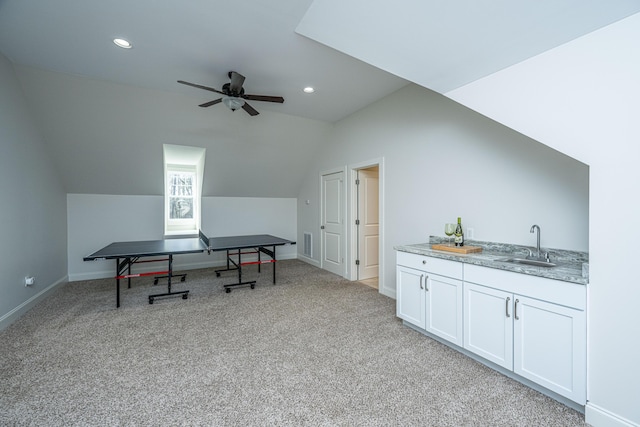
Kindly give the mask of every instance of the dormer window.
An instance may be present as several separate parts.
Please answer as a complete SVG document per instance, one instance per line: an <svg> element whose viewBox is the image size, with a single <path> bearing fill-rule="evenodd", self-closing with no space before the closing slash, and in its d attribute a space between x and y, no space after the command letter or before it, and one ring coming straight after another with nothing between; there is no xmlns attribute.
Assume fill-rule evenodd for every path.
<svg viewBox="0 0 640 427"><path fill-rule="evenodd" d="M201 217L200 212L205 149L201 148L169 145L164 145L165 193L165 235L196 235L201 226Z"/></svg>
<svg viewBox="0 0 640 427"><path fill-rule="evenodd" d="M193 222L196 216L195 213L198 204L196 198L197 191L196 166L191 166L167 165L167 196L169 221L175 224L189 222Z"/></svg>

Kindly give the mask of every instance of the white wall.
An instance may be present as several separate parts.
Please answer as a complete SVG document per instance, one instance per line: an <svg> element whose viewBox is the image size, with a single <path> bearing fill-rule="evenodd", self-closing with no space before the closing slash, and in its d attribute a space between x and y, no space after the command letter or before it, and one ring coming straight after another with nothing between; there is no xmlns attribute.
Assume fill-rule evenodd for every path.
<svg viewBox="0 0 640 427"><path fill-rule="evenodd" d="M590 204L590 247L588 397L585 420L596 427L611 425L640 425L640 346L638 339L640 328L637 318L637 304L640 299L640 287L636 280L637 243L640 239L640 229L635 225L640 215L640 204L636 201L640 179L638 160L640 156L640 78L640 50L637 46L640 35L640 13L449 94L453 98L548 145L589 163L591 173Z"/></svg>
<svg viewBox="0 0 640 427"><path fill-rule="evenodd" d="M429 234L444 236L444 224L461 216L465 226L475 228L475 239L534 246L537 240L529 230L534 223L541 226L541 245L546 247L587 251L589 242L588 215L589 167L486 118L436 93L415 85L410 85L336 124L332 138L305 179L299 197L299 240L303 231L314 231L314 258L319 261L319 175L321 171L384 157L384 249L385 275L381 292L395 297L395 245L427 242ZM306 198L314 202L308 206L301 205Z"/></svg>
<svg viewBox="0 0 640 427"><path fill-rule="evenodd" d="M67 198L69 240L68 249L68 268L70 281L96 278L113 277L115 272L115 260L83 262L84 257L113 242L139 240L155 240L163 238L163 196L136 196L69 194ZM288 198L250 198L202 197L202 231L210 237L221 236L255 234L269 234L296 241L296 199ZM179 255L174 258L174 268L178 270L222 265L224 255L217 253L212 255L202 254ZM277 259L287 259L296 258L296 245L277 247ZM152 270L158 266L137 268L136 271Z"/></svg>
<svg viewBox="0 0 640 427"><path fill-rule="evenodd" d="M31 116L12 66L8 60L0 54L0 195L2 202L0 217L0 328L4 328L35 303L48 289L66 280L66 208L65 193L57 173L48 155L45 142ZM23 279L28 275L36 277L35 285L25 288Z"/></svg>

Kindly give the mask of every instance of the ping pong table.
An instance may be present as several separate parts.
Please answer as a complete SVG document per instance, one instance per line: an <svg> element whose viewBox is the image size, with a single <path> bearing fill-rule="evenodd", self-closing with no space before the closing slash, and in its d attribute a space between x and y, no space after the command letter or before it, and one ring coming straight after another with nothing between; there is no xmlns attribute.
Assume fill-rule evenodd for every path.
<svg viewBox="0 0 640 427"><path fill-rule="evenodd" d="M189 291L172 291L172 277L180 277L184 283L187 274L173 275L173 256L185 254L226 251L226 268L214 271L219 278L222 271L237 271L238 279L237 283L224 284L225 292L230 292L232 287L245 286L255 287L256 281L242 281L242 267L246 265L258 265L259 273L261 264L269 263L273 264L273 283L276 284L276 246L296 244L295 242L270 235L251 235L219 237L209 238L200 231L198 237L142 241L116 242L110 244L88 256L84 257L84 261L90 261L116 259L116 306L120 307L120 279L127 279L129 289L133 277L156 276L154 284L158 283L158 278L167 278L167 293L149 295L149 304L153 304L155 298L181 295L182 299L187 299ZM156 263L159 262L168 262L166 270L138 273L132 273L131 269L132 265L142 263ZM242 256L248 254L258 254L258 260L242 261ZM261 254L267 254L269 259L265 260L261 258ZM154 259L141 260L153 257Z"/></svg>

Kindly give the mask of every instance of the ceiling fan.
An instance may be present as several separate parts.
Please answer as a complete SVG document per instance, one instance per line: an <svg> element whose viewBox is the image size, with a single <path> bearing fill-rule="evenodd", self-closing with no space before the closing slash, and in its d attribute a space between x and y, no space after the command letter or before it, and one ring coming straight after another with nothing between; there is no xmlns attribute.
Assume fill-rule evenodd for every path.
<svg viewBox="0 0 640 427"><path fill-rule="evenodd" d="M218 93L225 96L218 99L198 105L201 107L208 107L217 104L221 102L231 110L234 111L240 108L244 109L251 117L260 114L244 100L273 102L280 103L284 103L284 98L276 96L255 95L245 94L244 88L242 87L245 77L234 71L230 71L228 75L231 81L223 85L222 91L209 87L180 80L178 80L178 83Z"/></svg>

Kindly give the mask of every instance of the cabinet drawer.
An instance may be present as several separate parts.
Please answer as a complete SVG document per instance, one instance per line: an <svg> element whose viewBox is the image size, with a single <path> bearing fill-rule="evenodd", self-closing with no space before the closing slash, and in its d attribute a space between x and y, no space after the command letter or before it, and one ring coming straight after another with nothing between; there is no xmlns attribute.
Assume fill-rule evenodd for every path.
<svg viewBox="0 0 640 427"><path fill-rule="evenodd" d="M476 265L464 264L464 282L469 283L474 283L490 287L508 292L555 303L580 310L586 310L586 289L584 285L578 284L518 273L506 271Z"/></svg>
<svg viewBox="0 0 640 427"><path fill-rule="evenodd" d="M397 264L416 269L444 276L458 279L462 279L462 272L463 270L462 263L410 253L399 251L401 252L397 252Z"/></svg>

